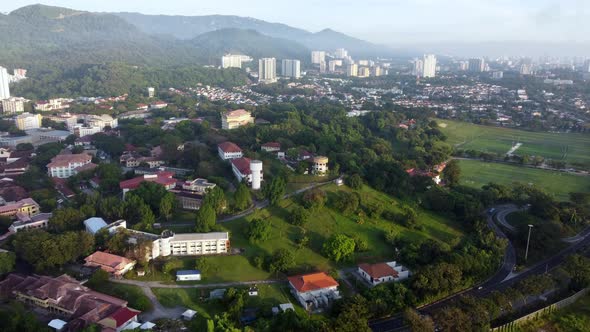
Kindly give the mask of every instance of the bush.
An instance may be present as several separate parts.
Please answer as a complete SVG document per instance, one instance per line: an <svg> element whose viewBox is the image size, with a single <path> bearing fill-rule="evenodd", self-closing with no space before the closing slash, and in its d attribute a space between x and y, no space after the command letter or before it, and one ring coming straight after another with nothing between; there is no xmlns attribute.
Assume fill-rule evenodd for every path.
<svg viewBox="0 0 590 332"><path fill-rule="evenodd" d="M298 226L304 225L308 220L310 215L309 211L304 208L304 207L300 206L296 206L292 211L291 209L291 214L289 215L288 220L291 224Z"/></svg>
<svg viewBox="0 0 590 332"><path fill-rule="evenodd" d="M261 242L265 241L269 239L271 235L271 224L269 220L258 219L254 219L249 223L247 231L248 237L250 242L252 243L260 241Z"/></svg>
<svg viewBox="0 0 590 332"><path fill-rule="evenodd" d="M175 270L182 269L184 265L182 260L176 258L172 258L165 263L162 268L162 272L168 274L169 274Z"/></svg>
<svg viewBox="0 0 590 332"><path fill-rule="evenodd" d="M302 200L304 208L313 209L321 209L325 204L327 200L327 195L322 189L315 188L304 193Z"/></svg>
<svg viewBox="0 0 590 332"><path fill-rule="evenodd" d="M355 250L355 241L351 238L345 235L341 234L336 234L331 237L324 243L322 253L327 257L337 262L343 261L349 259Z"/></svg>
<svg viewBox="0 0 590 332"><path fill-rule="evenodd" d="M353 175L347 178L346 179L346 184L351 188L357 190L362 188L363 182L363 181L359 174L353 174Z"/></svg>

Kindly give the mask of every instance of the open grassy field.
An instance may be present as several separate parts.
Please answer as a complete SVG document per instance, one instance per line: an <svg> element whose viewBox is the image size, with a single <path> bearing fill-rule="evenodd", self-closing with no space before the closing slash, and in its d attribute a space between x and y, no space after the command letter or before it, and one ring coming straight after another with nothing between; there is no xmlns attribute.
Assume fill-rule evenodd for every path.
<svg viewBox="0 0 590 332"><path fill-rule="evenodd" d="M549 159L565 161L570 163L590 166L590 135L574 133L558 133L536 132L505 128L477 125L465 122L437 119L441 131L448 136L448 143L462 149L470 149L501 154L508 152L514 143L522 143L522 146L514 153L518 155L529 155L542 156Z"/></svg>
<svg viewBox="0 0 590 332"><path fill-rule="evenodd" d="M583 176L559 172L496 163L487 163L482 161L470 160L459 160L459 164L461 169L461 183L468 186L479 188L490 182L507 185L515 182L519 182L529 184L533 184L553 194L558 199L567 201L569 192L590 192L590 176Z"/></svg>
<svg viewBox="0 0 590 332"><path fill-rule="evenodd" d="M139 287L131 285L127 285L110 282L106 282L99 285L92 286L92 288L97 291L128 301L130 307L140 310L145 311L152 309L152 305L150 300L148 298Z"/></svg>

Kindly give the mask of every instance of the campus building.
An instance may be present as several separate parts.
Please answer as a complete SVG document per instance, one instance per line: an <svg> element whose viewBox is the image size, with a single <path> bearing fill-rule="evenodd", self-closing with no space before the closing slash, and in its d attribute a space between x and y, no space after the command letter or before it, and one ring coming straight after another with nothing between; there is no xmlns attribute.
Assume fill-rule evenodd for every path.
<svg viewBox="0 0 590 332"><path fill-rule="evenodd" d="M222 113L221 117L222 125L222 129L229 130L241 127L250 124L254 123L254 117L252 117L251 113L243 109L239 109L232 111Z"/></svg>

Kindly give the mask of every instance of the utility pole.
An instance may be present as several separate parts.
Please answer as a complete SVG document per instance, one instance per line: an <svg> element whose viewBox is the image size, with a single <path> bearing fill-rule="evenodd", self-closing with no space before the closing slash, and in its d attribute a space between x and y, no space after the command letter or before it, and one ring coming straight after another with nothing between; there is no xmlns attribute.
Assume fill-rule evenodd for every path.
<svg viewBox="0 0 590 332"><path fill-rule="evenodd" d="M533 225L531 224L528 225L529 229L528 233L527 244L525 254L525 262L526 262L528 257L529 245L530 241L531 231L533 227Z"/></svg>

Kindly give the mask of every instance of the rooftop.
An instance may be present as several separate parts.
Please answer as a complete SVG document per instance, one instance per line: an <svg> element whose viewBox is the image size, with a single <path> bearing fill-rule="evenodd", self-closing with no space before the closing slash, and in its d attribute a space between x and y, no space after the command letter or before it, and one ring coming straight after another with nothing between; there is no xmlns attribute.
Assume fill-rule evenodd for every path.
<svg viewBox="0 0 590 332"><path fill-rule="evenodd" d="M69 167L70 164L75 163L88 163L92 160L92 156L87 154L83 153L81 154L62 154L58 155L51 159L51 162L47 166L48 168L57 167Z"/></svg>
<svg viewBox="0 0 590 332"><path fill-rule="evenodd" d="M239 110L230 111L225 113L224 115L227 117L235 117L246 116L246 115L250 116L252 114L244 109L237 109Z"/></svg>
<svg viewBox="0 0 590 332"><path fill-rule="evenodd" d="M239 146L232 142L224 142L219 144L218 143L218 148L222 150L223 152L228 153L233 153L242 152L242 150Z"/></svg>
<svg viewBox="0 0 590 332"><path fill-rule="evenodd" d="M384 277L389 276L397 277L399 273L386 263L368 264L365 263L358 266L367 273L370 277L377 279Z"/></svg>
<svg viewBox="0 0 590 332"><path fill-rule="evenodd" d="M158 172L155 174L146 174L142 176L127 180L121 181L120 186L121 189L127 189L131 190L136 189L144 182L153 182L159 184L163 186L170 186L176 184L177 180L173 178L174 173L170 172Z"/></svg>
<svg viewBox="0 0 590 332"><path fill-rule="evenodd" d="M323 272L319 272L317 273L288 277L289 281L298 292L305 292L327 288L339 286L338 282Z"/></svg>

